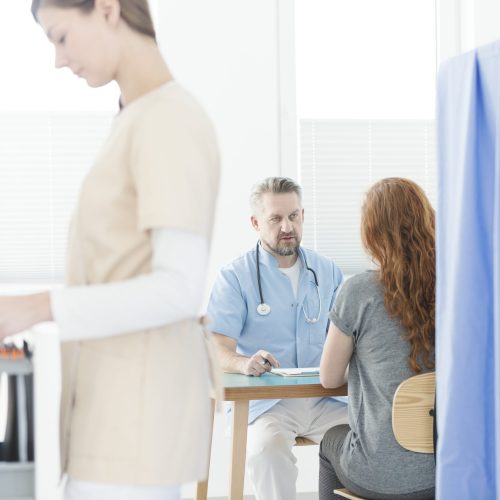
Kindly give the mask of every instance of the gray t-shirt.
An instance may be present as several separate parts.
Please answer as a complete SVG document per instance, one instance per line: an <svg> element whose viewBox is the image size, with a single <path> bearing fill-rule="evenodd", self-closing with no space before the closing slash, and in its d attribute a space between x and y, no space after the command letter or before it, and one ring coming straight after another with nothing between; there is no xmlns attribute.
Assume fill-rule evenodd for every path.
<svg viewBox="0 0 500 500"><path fill-rule="evenodd" d="M348 406L350 430L346 438L340 464L346 476L361 487L382 493L408 493L434 487L435 468L433 455L412 452L403 448L396 442L392 429L392 401L395 390L402 381L414 375L408 366L409 343L401 338L406 334L398 319L389 316L384 306L383 290L376 272L368 271L348 279L339 293L334 308L330 314L331 321L345 334L354 338L354 349L349 367L348 382L349 402Z"/></svg>

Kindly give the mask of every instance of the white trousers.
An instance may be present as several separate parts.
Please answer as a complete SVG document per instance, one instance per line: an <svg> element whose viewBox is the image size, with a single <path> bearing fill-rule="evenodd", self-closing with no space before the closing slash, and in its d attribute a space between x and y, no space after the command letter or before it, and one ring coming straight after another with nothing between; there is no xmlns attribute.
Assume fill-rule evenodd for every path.
<svg viewBox="0 0 500 500"><path fill-rule="evenodd" d="M303 398L299 399L284 399L254 421L248 428L247 449L247 470L254 489L256 500L294 500L296 496L296 480L298 472L296 465L296 458L292 451L297 436L306 437L318 444L327 430L334 426L347 423L347 405L328 398Z"/></svg>
<svg viewBox="0 0 500 500"><path fill-rule="evenodd" d="M119 485L89 482L85 481L78 481L68 478L65 488L64 495L64 500L179 500L181 496L180 486L141 486Z"/></svg>

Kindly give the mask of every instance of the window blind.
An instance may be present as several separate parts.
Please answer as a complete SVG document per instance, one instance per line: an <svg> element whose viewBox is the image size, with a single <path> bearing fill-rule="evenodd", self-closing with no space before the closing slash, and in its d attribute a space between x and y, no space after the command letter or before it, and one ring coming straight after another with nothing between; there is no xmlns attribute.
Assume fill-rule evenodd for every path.
<svg viewBox="0 0 500 500"><path fill-rule="evenodd" d="M341 268L344 274L354 274L372 267L362 248L360 236L360 215L364 192L376 181L385 177L406 177L418 183L426 192L434 205L436 197L435 149L435 129L433 120L330 120L302 119L300 123L300 181L303 188L303 202L305 213L303 244L333 259Z"/></svg>
<svg viewBox="0 0 500 500"><path fill-rule="evenodd" d="M0 119L0 283L54 283L62 280L64 272L64 263L68 225L76 202L80 185L109 129L112 113L90 113L18 112L8 113L2 112Z"/></svg>

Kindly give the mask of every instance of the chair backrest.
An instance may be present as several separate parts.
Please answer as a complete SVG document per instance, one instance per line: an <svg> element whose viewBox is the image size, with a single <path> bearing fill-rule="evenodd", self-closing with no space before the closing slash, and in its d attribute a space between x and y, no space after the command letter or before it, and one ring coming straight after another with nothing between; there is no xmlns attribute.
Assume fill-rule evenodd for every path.
<svg viewBox="0 0 500 500"><path fill-rule="evenodd" d="M394 395L392 409L392 424L394 436L399 444L404 448L417 453L433 453L434 449L433 438L433 428L435 412L435 371L408 378L399 385ZM350 492L347 488L333 490L336 495L352 500L366 500Z"/></svg>
<svg viewBox="0 0 500 500"><path fill-rule="evenodd" d="M435 402L435 371L411 377L401 383L394 394L392 410L392 425L395 438L402 447L411 451L421 453L434 453L433 438L434 408Z"/></svg>
<svg viewBox="0 0 500 500"><path fill-rule="evenodd" d="M295 446L303 446L316 445L319 444L305 437L299 436L297 436L295 442Z"/></svg>

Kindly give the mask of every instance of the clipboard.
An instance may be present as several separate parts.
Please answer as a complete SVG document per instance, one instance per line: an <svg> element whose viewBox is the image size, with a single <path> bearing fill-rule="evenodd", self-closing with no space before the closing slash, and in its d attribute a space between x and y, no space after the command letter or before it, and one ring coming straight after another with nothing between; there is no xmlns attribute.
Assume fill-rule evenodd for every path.
<svg viewBox="0 0 500 500"><path fill-rule="evenodd" d="M270 373L281 376L287 377L291 376L296 377L319 376L319 367L308 367L306 368L273 368Z"/></svg>

